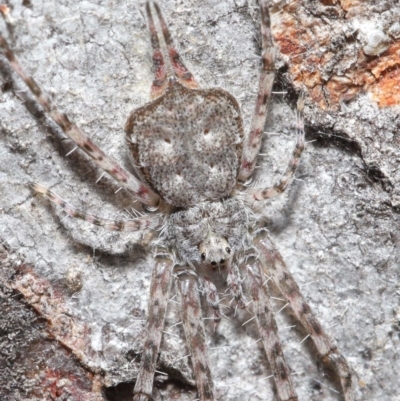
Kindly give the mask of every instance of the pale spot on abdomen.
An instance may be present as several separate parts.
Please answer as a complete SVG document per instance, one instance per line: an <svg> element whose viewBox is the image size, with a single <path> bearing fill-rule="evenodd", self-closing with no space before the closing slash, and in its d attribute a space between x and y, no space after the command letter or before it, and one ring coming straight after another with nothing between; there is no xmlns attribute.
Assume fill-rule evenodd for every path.
<svg viewBox="0 0 400 401"><path fill-rule="evenodd" d="M235 185L242 148L243 129L238 104L230 94L220 89L202 90L187 89L177 83L167 89L164 95L145 106L133 112L129 118L127 135L133 154L134 163L139 174L170 204L180 207L189 207L201 201L215 200L228 196Z"/></svg>

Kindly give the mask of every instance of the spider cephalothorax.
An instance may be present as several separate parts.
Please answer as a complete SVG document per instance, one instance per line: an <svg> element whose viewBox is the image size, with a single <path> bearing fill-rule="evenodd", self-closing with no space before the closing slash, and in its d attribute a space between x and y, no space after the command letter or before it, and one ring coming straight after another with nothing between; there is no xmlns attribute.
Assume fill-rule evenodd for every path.
<svg viewBox="0 0 400 401"><path fill-rule="evenodd" d="M146 7L150 30L155 74L151 92L152 101L131 113L126 124L127 142L136 171L142 181L127 171L107 155L64 114L60 112L32 78L25 73L4 38L0 35L0 47L16 72L23 79L44 109L72 141L137 200L159 214L145 215L132 220L108 220L80 212L43 186L34 183L33 188L64 209L69 215L112 230L125 231L151 231L155 258L151 283L148 317L145 330L146 337L134 391L134 401L146 401L152 399L152 390L168 301L171 277L176 277L176 287L180 297L182 320L199 395L200 401L210 401L216 399L207 351L199 294L200 289L210 307L216 325L221 317L217 288L208 275L213 268L228 271L225 276L229 292L239 306L244 306L242 299L242 281L247 289L252 309L274 380L277 399L281 401L296 401L297 397L280 342L270 302L267 282L272 280L312 340L323 361L329 363L341 380L345 401L355 401L352 370L316 319L263 225L253 232L257 215L253 213L253 205L284 192L292 180L304 147L304 129L302 117L304 98L301 94L297 106L297 143L287 168L279 182L271 188L246 187L243 183L252 177L260 147L274 76L274 51L267 0L259 0L261 19L262 66L257 99L249 133L244 135L238 102L226 91L219 89L200 89L196 81L179 56L158 5L154 4L168 53L169 69L164 61L149 2ZM248 251L245 257L241 257L244 251Z"/></svg>
<svg viewBox="0 0 400 401"><path fill-rule="evenodd" d="M210 202L203 202L198 206L192 207L185 210L175 212L170 215L167 220L165 234L167 241L178 251L178 255L185 263L203 263L215 267L223 267L226 261L242 248L245 241L248 230L248 217L243 203L235 198L230 198L225 200Z"/></svg>

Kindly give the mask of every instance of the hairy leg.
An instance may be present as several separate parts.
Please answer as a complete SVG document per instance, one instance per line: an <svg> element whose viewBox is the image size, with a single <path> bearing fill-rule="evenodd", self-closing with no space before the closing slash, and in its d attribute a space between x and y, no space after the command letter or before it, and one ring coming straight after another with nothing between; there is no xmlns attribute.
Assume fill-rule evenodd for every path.
<svg viewBox="0 0 400 401"><path fill-rule="evenodd" d="M167 309L171 275L173 267L173 263L168 254L161 253L156 256L156 261L151 280L148 316L145 329L145 338L139 371L134 390L134 401L147 401L151 400L154 376L156 368L156 364L160 347L166 311Z"/></svg>
<svg viewBox="0 0 400 401"><path fill-rule="evenodd" d="M34 191L44 195L52 202L58 205L66 212L68 216L83 220L95 225L100 226L112 231L119 231L132 232L155 228L159 225L158 218L148 215L131 220L111 220L85 213L77 209L70 205L59 196L47 188L36 183L31 184L31 186Z"/></svg>
<svg viewBox="0 0 400 401"><path fill-rule="evenodd" d="M118 183L138 200L143 203L150 206L157 206L160 201L160 197L148 186L136 178L103 152L77 125L70 121L67 115L59 111L48 96L41 89L31 76L27 75L4 38L0 34L0 48L4 53L12 68L28 87L38 102L55 122L59 125L67 137L68 137L82 150L101 168L115 179Z"/></svg>
<svg viewBox="0 0 400 401"><path fill-rule="evenodd" d="M221 319L220 302L216 286L214 284L207 276L202 279L202 287L204 291L206 300L214 320L215 326L219 323Z"/></svg>
<svg viewBox="0 0 400 401"><path fill-rule="evenodd" d="M290 372L283 353L279 337L278 330L273 313L267 284L263 285L261 277L259 262L251 258L244 265L248 274L249 286L249 292L254 303L253 309L264 347L271 370L274 377L277 393L278 401L295 401L298 399L292 383Z"/></svg>
<svg viewBox="0 0 400 401"><path fill-rule="evenodd" d="M198 288L197 277L191 272L186 270L178 273L178 277L176 281L178 290L181 298L182 317L183 325L188 346L191 356L191 360L197 386L200 401L215 401L214 388L207 351L203 321Z"/></svg>
<svg viewBox="0 0 400 401"><path fill-rule="evenodd" d="M227 280L228 287L231 294L236 301L239 308L245 308L243 297L243 293L242 282L239 270L236 264L229 260L227 263L227 269L228 273Z"/></svg>
<svg viewBox="0 0 400 401"><path fill-rule="evenodd" d="M258 201L265 200L280 194L285 191L285 190L291 182L294 176L300 161L300 157L304 149L304 124L302 114L304 106L304 96L302 93L298 99L297 106L297 142L288 166L279 182L272 187L264 189L254 188L248 189L246 192L246 201Z"/></svg>
<svg viewBox="0 0 400 401"><path fill-rule="evenodd" d="M278 288L288 301L295 315L307 331L314 343L322 359L322 361L331 365L341 381L345 401L355 401L355 396L354 375L345 358L342 356L337 347L323 329L318 321L301 293L299 288L293 277L284 262L281 256L268 236L266 230L260 231L255 239L255 244L261 254L260 259L266 272L271 275Z"/></svg>
<svg viewBox="0 0 400 401"><path fill-rule="evenodd" d="M258 94L252 120L250 131L244 143L241 165L239 172L238 179L243 182L252 174L261 145L261 141L266 119L267 113L268 102L272 91L272 87L275 75L275 50L272 36L270 16L268 6L270 1L266 0L259 0L261 19L262 58L262 68L258 90Z"/></svg>

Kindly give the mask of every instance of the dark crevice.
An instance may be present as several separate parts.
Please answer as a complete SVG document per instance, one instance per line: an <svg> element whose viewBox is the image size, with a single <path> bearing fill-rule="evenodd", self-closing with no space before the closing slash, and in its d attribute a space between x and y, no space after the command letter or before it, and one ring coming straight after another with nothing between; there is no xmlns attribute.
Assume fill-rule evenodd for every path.
<svg viewBox="0 0 400 401"><path fill-rule="evenodd" d="M333 128L330 129L326 127L306 125L306 135L308 140L313 140L314 146L322 148L327 148L333 145L338 149L345 153L349 155L355 155L363 160L362 152L360 144L356 141L350 138L344 133L340 133L333 131Z"/></svg>
<svg viewBox="0 0 400 401"><path fill-rule="evenodd" d="M180 392L188 394L192 391L196 395L196 388L184 383L180 382L179 380L169 379L161 381L157 381L157 377L153 389L153 394L154 400L161 400L163 399L168 400L169 395L173 396L173 393ZM133 395L133 391L135 384L134 382L124 382L116 385L105 388L104 391L105 399L108 401L132 401Z"/></svg>
<svg viewBox="0 0 400 401"><path fill-rule="evenodd" d="M342 133L334 131L333 128L329 129L319 126L306 126L306 136L308 140L313 140L316 147L326 148L332 146L332 145L343 152L350 155L356 155L363 163L366 176L371 182L379 184L385 192L391 192L393 188L393 185L390 179L385 175L377 164L367 163L363 156L361 147L358 141L348 137L346 133Z"/></svg>
<svg viewBox="0 0 400 401"><path fill-rule="evenodd" d="M130 382L126 383L120 383L115 386L113 386L109 387L104 390L104 394L107 401L132 401L133 395L133 393L134 383Z"/></svg>

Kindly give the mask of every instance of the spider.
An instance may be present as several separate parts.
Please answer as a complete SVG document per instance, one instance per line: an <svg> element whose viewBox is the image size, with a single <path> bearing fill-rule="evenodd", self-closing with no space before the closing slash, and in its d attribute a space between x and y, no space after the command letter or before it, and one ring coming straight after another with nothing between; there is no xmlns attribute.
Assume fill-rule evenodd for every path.
<svg viewBox="0 0 400 401"><path fill-rule="evenodd" d="M151 102L133 111L125 126L126 140L136 175L131 174L108 156L76 125L60 112L32 78L26 74L4 38L0 35L0 46L13 69L27 85L39 103L70 139L146 208L146 215L130 220L108 220L79 211L50 190L37 183L32 184L33 190L44 195L60 207L70 216L116 231L150 231L155 262L153 267L145 341L133 397L135 401L151 400L153 384L169 296L170 284L173 278L181 300L183 325L200 401L215 400L215 392L207 351L200 299L200 291L217 325L221 318L220 301L216 286L212 279L215 272L225 276L228 289L239 308L245 308L244 282L275 384L276 396L279 401L295 401L297 397L282 349L270 301L268 286L263 279L264 274L274 282L313 341L323 361L331 365L341 382L344 400L355 401L354 379L351 368L316 319L268 234L265 221L257 212L262 202L284 192L292 181L304 147L304 127L302 115L305 97L300 94L297 106L297 142L288 166L280 181L270 189L249 185L259 152L275 73L275 54L267 0L260 0L262 51L262 67L257 98L250 132L245 136L238 101L223 89L201 89L192 74L186 67L175 47L166 22L157 3L153 3L168 53L167 63L161 48L150 2L145 3L153 52L154 78L151 89Z"/></svg>

